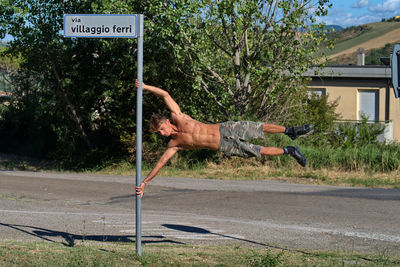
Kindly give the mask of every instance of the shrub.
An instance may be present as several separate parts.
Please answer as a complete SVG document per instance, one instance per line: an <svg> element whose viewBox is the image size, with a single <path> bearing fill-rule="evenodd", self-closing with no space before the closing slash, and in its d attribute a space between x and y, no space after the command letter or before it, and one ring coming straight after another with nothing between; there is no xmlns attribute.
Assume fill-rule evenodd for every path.
<svg viewBox="0 0 400 267"><path fill-rule="evenodd" d="M272 250L267 250L266 254L252 253L254 254L250 256L247 261L247 265L250 266L255 267L262 266L266 266L270 267L277 266L282 263L283 259L282 260L283 252L279 252L281 253L275 255L275 254L270 251Z"/></svg>
<svg viewBox="0 0 400 267"><path fill-rule="evenodd" d="M312 135L308 139L311 144L316 145L324 144L326 139L326 135L334 129L335 121L340 117L336 112L336 108L338 104L338 99L329 103L327 95L320 96L313 94L308 98L304 116L308 120L302 123L312 123L314 131Z"/></svg>
<svg viewBox="0 0 400 267"><path fill-rule="evenodd" d="M368 118L362 114L362 118L360 122L350 122L338 123L336 129L331 133L330 138L330 142L333 147L340 147L344 148L351 147L358 147L378 143L378 136L384 132L385 128L384 126L379 124L373 123L369 123Z"/></svg>

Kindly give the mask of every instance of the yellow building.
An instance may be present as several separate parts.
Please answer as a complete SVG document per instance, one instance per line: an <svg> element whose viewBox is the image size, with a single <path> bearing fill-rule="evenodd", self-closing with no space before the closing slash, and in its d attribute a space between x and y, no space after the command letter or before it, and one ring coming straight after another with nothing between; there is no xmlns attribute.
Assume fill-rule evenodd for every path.
<svg viewBox="0 0 400 267"><path fill-rule="evenodd" d="M328 100L339 100L336 112L340 114L342 120L351 120L355 121L360 120L362 114L366 115L371 122L385 124L386 128L384 135L381 139L387 141L400 141L400 99L396 99L391 84L391 70L390 66L379 65L373 66L365 65L361 65L348 66L344 65L340 66L329 66L322 69L311 69L304 75L312 78L309 88L311 92L323 95L328 95Z"/></svg>

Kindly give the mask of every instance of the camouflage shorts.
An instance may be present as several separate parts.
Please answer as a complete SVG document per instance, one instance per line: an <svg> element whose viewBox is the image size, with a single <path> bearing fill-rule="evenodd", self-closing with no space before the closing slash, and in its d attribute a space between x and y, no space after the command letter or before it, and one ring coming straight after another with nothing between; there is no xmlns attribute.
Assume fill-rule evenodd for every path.
<svg viewBox="0 0 400 267"><path fill-rule="evenodd" d="M237 122L229 121L220 124L220 143L219 150L226 154L228 156L234 156L249 157L253 156L257 157L261 157L261 146L255 145L244 141L257 138L263 138L263 131L264 123L255 122L247 121Z"/></svg>

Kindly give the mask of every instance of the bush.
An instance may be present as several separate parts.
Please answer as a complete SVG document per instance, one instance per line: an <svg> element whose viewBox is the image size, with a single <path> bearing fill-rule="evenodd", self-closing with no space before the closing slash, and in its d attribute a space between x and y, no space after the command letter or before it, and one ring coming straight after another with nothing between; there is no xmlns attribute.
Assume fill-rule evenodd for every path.
<svg viewBox="0 0 400 267"><path fill-rule="evenodd" d="M338 99L329 103L327 94L321 96L313 94L307 99L307 103L303 117L308 120L301 122L300 120L299 124L309 123L313 125L313 134L308 137L309 143L314 145L318 145L325 144L327 134L333 130L335 125L335 121L340 117L336 112L336 108L338 104Z"/></svg>
<svg viewBox="0 0 400 267"><path fill-rule="evenodd" d="M282 256L283 256L283 252L279 252L281 253L275 255L271 250L267 250L266 254L252 253L254 254L250 256L247 261L247 265L252 267L265 266L272 267L280 265L283 261Z"/></svg>
<svg viewBox="0 0 400 267"><path fill-rule="evenodd" d="M385 172L395 171L399 169L400 161L400 146L396 144L387 145L381 144L373 144L357 147L336 148L328 147L301 147L302 151L307 156L309 163L309 167L313 169L320 169L324 168L331 169L335 168L347 171L361 171L359 170Z"/></svg>
<svg viewBox="0 0 400 267"><path fill-rule="evenodd" d="M384 132L385 128L383 125L368 122L368 118L366 116L362 116L362 120L359 122L351 122L339 123L330 136L330 142L332 146L337 148L339 147L343 148L352 147L359 147L372 144L378 144L378 136Z"/></svg>

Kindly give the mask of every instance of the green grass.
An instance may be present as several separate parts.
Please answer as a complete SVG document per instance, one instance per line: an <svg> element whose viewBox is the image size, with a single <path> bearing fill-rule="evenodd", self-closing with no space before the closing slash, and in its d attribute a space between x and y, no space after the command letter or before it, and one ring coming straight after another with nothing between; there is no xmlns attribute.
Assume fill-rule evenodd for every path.
<svg viewBox="0 0 400 267"><path fill-rule="evenodd" d="M319 184L393 188L400 188L400 144L396 143L388 145L378 143L374 144L357 145L333 147L328 144L312 145L302 141L294 142L285 137L269 138L254 141L260 145L282 147L288 145L298 145L308 160L308 166L302 169L292 157L287 156L252 158L247 159L238 157L224 158L221 153L210 152L206 150L183 152L173 157L158 175L163 176L188 177L227 180L253 180L278 179L293 182ZM24 157L0 154L0 169L40 171L57 171L68 172L73 171L97 174L120 175L135 175L135 163L127 160L105 161L89 168L66 169L56 163L45 162ZM143 176L147 175L163 152L165 148L159 148L159 155L153 156L153 160L146 161L146 157L142 164Z"/></svg>
<svg viewBox="0 0 400 267"><path fill-rule="evenodd" d="M177 167L172 164L164 167L157 176L215 179L222 180L280 180L295 183L311 184L330 185L355 186L381 188L400 188L400 173L398 170L390 172L381 172L361 170L343 170L339 168L324 168L316 169L299 167L294 161L289 168L285 165L278 167L270 163L261 163L254 159L250 159L232 158L233 159L220 161L218 164L210 162L205 165L195 166L188 168L183 168ZM96 174L117 175L128 175L135 176L135 165L126 161L121 162L101 168L86 170L86 173ZM145 177L151 170L152 165L145 165L142 169L142 176Z"/></svg>
<svg viewBox="0 0 400 267"><path fill-rule="evenodd" d="M356 149L352 148L347 152L340 149L317 149L304 146L302 149L308 158L310 167L302 168L290 157L277 157L273 161L269 160L264 161L252 158L246 159L234 157L230 159L223 159L216 163L210 161L188 166L180 162L186 160L176 157L159 172L158 176L164 176L226 180L282 180L287 182L311 184L392 188L400 188L400 174L399 165L400 151L397 147L381 148L362 148ZM131 176L136 176L135 164L126 160L102 163L95 167L78 170L84 173L95 174ZM0 169L32 171L72 172L68 169L64 169L59 166L33 161L26 158L19 160L0 160ZM142 177L146 176L154 165L145 163L142 168ZM14 196L0 196L0 197L16 197Z"/></svg>
<svg viewBox="0 0 400 267"><path fill-rule="evenodd" d="M340 52L350 48L367 41L371 39L376 38L396 29L400 28L400 23L398 22L378 22L376 23L367 24L367 25L372 27L370 30L363 34L354 38L343 41L336 44L335 43L334 49L330 50L327 49L322 51L327 55L332 55Z"/></svg>
<svg viewBox="0 0 400 267"><path fill-rule="evenodd" d="M67 247L57 243L45 243L41 242L27 243L12 241L0 242L0 266L131 266L397 266L400 262L400 258L384 249L362 254L349 251L304 251L273 247L256 248L228 245L217 246L213 245L143 245L143 255L140 257L136 255L134 244L103 243L105 244L86 243L72 247Z"/></svg>

